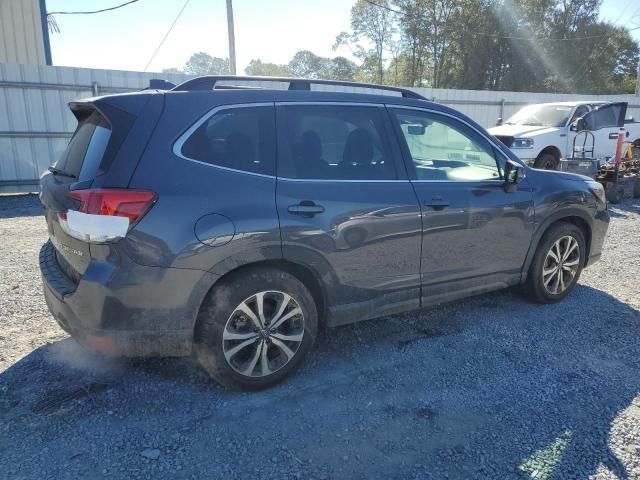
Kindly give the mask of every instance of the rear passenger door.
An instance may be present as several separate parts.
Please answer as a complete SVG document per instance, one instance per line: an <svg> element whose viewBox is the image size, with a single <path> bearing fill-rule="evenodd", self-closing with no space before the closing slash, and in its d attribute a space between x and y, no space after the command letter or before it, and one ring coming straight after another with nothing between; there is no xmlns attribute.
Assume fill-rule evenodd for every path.
<svg viewBox="0 0 640 480"><path fill-rule="evenodd" d="M465 294L499 287L519 280L521 271L532 237L534 217L532 195L525 178L516 192L505 192L503 175L504 159L498 156L487 138L464 122L450 115L439 112L408 108L391 108L390 112L404 151L408 170L422 207L423 233L421 272L424 302L461 292Z"/></svg>
<svg viewBox="0 0 640 480"><path fill-rule="evenodd" d="M322 276L331 309L329 315L343 320L356 319L386 312L419 306L421 221L418 201L404 169L397 143L391 140L392 130L384 106L363 104L331 104L284 103L276 105L278 150L277 206L280 222L284 258L307 265ZM339 313L357 305L359 310L352 315ZM370 312L365 312L367 302L371 302Z"/></svg>

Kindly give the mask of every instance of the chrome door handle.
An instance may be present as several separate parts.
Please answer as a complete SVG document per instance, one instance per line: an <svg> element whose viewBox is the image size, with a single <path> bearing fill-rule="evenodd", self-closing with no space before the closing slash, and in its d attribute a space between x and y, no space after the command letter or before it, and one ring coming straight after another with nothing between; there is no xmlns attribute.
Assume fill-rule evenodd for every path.
<svg viewBox="0 0 640 480"><path fill-rule="evenodd" d="M450 201L440 196L434 196L429 202L425 202L425 205L430 207L436 210L441 210L445 208L446 207L450 206Z"/></svg>
<svg viewBox="0 0 640 480"><path fill-rule="evenodd" d="M317 205L313 202L304 201L297 205L291 205L288 207L288 211L290 214L311 217L317 214L321 214L325 211L324 207L320 205Z"/></svg>

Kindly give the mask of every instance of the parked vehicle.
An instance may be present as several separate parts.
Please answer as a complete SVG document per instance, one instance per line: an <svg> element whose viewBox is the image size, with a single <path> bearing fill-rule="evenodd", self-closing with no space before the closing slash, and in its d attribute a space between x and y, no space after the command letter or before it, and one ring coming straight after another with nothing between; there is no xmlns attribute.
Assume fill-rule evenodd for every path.
<svg viewBox="0 0 640 480"><path fill-rule="evenodd" d="M598 158L614 157L619 128L625 126L627 141L640 142L640 124L630 119L625 120L627 102L617 102L577 101L572 102L533 104L524 107L503 123L499 120L498 125L487 130L507 146L527 165L542 169L557 169L561 158L568 158L572 156L573 141L578 131L575 121L580 118L584 119L583 128L592 132L594 136L594 146L593 157Z"/></svg>
<svg viewBox="0 0 640 480"><path fill-rule="evenodd" d="M322 329L449 301L523 283L531 298L544 304L560 301L573 290L583 268L599 259L609 221L602 186L578 175L529 169L507 148L464 114L403 89L340 82L282 79L290 90L246 89L252 78L230 77L243 89L217 88L228 76L191 79L169 91L153 91L98 97L69 104L79 124L64 156L41 179L41 194L50 236L39 255L47 304L60 326L89 348L113 355L197 355L204 368L222 384L258 389L279 382L299 366ZM377 95L309 90L317 83L377 88Z"/></svg>

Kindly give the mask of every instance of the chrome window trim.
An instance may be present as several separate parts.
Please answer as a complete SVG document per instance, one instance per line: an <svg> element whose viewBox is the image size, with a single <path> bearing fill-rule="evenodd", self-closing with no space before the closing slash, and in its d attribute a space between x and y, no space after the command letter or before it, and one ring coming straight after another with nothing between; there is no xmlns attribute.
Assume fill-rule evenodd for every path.
<svg viewBox="0 0 640 480"><path fill-rule="evenodd" d="M274 107L274 102L258 102L256 103L231 104L219 105L210 110L201 117L194 123L183 133L178 138L174 143L172 150L175 155L183 159L196 163L223 170L238 173L271 179L275 179L277 175L271 175L231 168L218 165L195 159L185 156L182 152L182 148L184 144L196 130L213 116L221 111L241 108L264 107ZM276 163L277 166L277 158Z"/></svg>
<svg viewBox="0 0 640 480"><path fill-rule="evenodd" d="M277 176L278 181L294 182L335 183L400 183L402 182L407 183L411 181L408 179L399 179L377 180L373 179L369 180L365 179L359 180L361 179L300 179Z"/></svg>
<svg viewBox="0 0 640 480"><path fill-rule="evenodd" d="M299 179L258 173L221 166L188 157L182 154L182 146L197 129L214 115L225 110L243 108L305 105L326 106L352 106L384 108L393 108L420 111L448 117L463 123L489 142L499 153L505 161L514 161L505 155L493 141L472 125L460 118L450 114L436 110L420 107L406 106L398 104L390 104L363 102L317 101L282 101L280 102L264 102L218 105L206 113L195 122L174 142L172 150L176 156L185 160L214 168L236 173L271 179L275 179L290 182L351 183L404 183L408 182L427 183L490 183L503 184L505 180L434 180L400 179L373 180L345 179Z"/></svg>

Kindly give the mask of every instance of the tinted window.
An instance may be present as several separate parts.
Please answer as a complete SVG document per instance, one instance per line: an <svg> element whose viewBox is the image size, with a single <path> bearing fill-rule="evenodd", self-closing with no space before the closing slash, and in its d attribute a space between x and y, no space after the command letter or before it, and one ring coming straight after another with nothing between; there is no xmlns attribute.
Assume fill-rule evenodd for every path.
<svg viewBox="0 0 640 480"><path fill-rule="evenodd" d="M271 175L275 175L275 132L273 107L250 107L229 109L220 111L212 116L195 131L182 146L182 153L185 157L219 166L251 172Z"/></svg>
<svg viewBox="0 0 640 480"><path fill-rule="evenodd" d="M404 110L396 109L394 114L406 143L415 171L417 180L479 181L499 179L501 174L493 152L493 148L487 142L466 126L452 119L435 114L410 110Z"/></svg>
<svg viewBox="0 0 640 480"><path fill-rule="evenodd" d="M603 128L618 126L622 105L608 105L600 108L596 110L587 117L587 125L590 130L597 130Z"/></svg>
<svg viewBox="0 0 640 480"><path fill-rule="evenodd" d="M95 111L79 121L78 125L63 155L60 160L56 162L55 167L65 172L78 178L79 181L91 180L96 174L98 168L103 157L111 135L111 129L109 124L99 112Z"/></svg>
<svg viewBox="0 0 640 480"><path fill-rule="evenodd" d="M356 180L393 179L397 177L389 146L385 140L386 136L383 121L384 110L375 107L304 105L280 107L282 130L280 134L281 142L279 175L286 178Z"/></svg>

